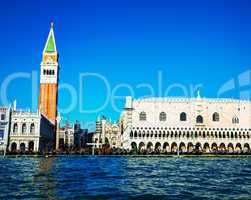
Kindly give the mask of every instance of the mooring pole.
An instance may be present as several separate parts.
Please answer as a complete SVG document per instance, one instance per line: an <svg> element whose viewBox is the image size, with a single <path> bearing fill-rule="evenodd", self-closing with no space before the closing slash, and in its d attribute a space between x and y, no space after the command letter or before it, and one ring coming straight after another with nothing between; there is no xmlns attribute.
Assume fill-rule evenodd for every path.
<svg viewBox="0 0 251 200"><path fill-rule="evenodd" d="M92 147L92 153L93 157L95 154L94 150L95 148L94 144Z"/></svg>
<svg viewBox="0 0 251 200"><path fill-rule="evenodd" d="M7 147L5 146L8 146L4 144L4 158L6 155L6 149Z"/></svg>

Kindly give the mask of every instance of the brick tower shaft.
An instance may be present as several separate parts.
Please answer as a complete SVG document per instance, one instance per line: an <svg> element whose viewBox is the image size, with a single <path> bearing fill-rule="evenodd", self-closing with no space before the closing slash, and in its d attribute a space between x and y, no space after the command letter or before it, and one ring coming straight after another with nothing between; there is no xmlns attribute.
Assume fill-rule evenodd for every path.
<svg viewBox="0 0 251 200"><path fill-rule="evenodd" d="M56 124L57 113L58 93L58 75L59 71L58 62L58 56L54 34L54 27L52 23L51 26L50 30L45 47L43 51L43 55L41 64L40 79L40 86L39 107L39 111L42 113L53 122Z"/></svg>

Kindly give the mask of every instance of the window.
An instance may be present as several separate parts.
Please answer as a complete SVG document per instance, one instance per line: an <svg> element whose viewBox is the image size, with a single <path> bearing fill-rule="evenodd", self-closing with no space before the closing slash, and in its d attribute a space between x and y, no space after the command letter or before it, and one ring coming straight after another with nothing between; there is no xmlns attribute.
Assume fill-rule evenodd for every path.
<svg viewBox="0 0 251 200"><path fill-rule="evenodd" d="M46 74L49 75L54 75L55 73L55 71L50 69L48 69L47 71L46 69Z"/></svg>
<svg viewBox="0 0 251 200"><path fill-rule="evenodd" d="M185 112L182 112L180 115L180 121L186 121L187 120L187 116Z"/></svg>
<svg viewBox="0 0 251 200"><path fill-rule="evenodd" d="M22 134L25 134L26 132L26 126L25 122L22 126Z"/></svg>
<svg viewBox="0 0 251 200"><path fill-rule="evenodd" d="M200 114L198 117L197 115L196 122L197 123L203 123L203 118Z"/></svg>
<svg viewBox="0 0 251 200"><path fill-rule="evenodd" d="M219 120L219 113L215 112L212 117L212 119L214 122L218 122Z"/></svg>
<svg viewBox="0 0 251 200"><path fill-rule="evenodd" d="M30 127L30 133L33 134L35 133L35 124L33 122Z"/></svg>
<svg viewBox="0 0 251 200"><path fill-rule="evenodd" d="M0 139L3 140L4 136L4 130L0 129Z"/></svg>
<svg viewBox="0 0 251 200"><path fill-rule="evenodd" d="M44 74L47 75L51 75L51 70L47 70L49 69L45 70L44 69Z"/></svg>
<svg viewBox="0 0 251 200"><path fill-rule="evenodd" d="M13 133L17 133L18 131L18 126L16 122L13 126Z"/></svg>
<svg viewBox="0 0 251 200"><path fill-rule="evenodd" d="M1 114L1 120L5 120L5 114Z"/></svg>
<svg viewBox="0 0 251 200"><path fill-rule="evenodd" d="M239 118L236 116L235 115L232 119L232 123L235 124L239 124Z"/></svg>
<svg viewBox="0 0 251 200"><path fill-rule="evenodd" d="M145 112L141 112L139 116L139 120L142 121L146 121L146 113Z"/></svg>
<svg viewBox="0 0 251 200"><path fill-rule="evenodd" d="M166 121L166 113L165 112L161 112L159 116L159 120L162 121Z"/></svg>

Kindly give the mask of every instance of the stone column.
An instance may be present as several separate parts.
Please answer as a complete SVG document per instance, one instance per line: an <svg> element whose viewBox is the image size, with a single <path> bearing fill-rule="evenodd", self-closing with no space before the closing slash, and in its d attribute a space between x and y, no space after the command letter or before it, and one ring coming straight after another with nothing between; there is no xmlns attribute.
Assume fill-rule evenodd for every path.
<svg viewBox="0 0 251 200"><path fill-rule="evenodd" d="M37 140L34 140L34 152L38 152L39 150L39 139L35 139Z"/></svg>
<svg viewBox="0 0 251 200"><path fill-rule="evenodd" d="M55 140L56 144L55 147L57 151L59 149L59 145L60 131L60 123L61 119L60 114L57 118L56 122L55 126L56 124L55 130L56 128L56 142Z"/></svg>

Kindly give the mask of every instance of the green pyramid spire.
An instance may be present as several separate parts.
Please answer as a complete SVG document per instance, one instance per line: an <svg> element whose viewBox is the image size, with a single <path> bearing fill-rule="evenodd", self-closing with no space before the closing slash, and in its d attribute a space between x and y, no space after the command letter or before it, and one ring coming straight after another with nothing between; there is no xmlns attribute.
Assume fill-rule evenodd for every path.
<svg viewBox="0 0 251 200"><path fill-rule="evenodd" d="M56 49L56 44L54 34L54 27L53 23L51 23L51 27L47 40L46 45L44 51L45 52L46 52L50 53L58 51Z"/></svg>

